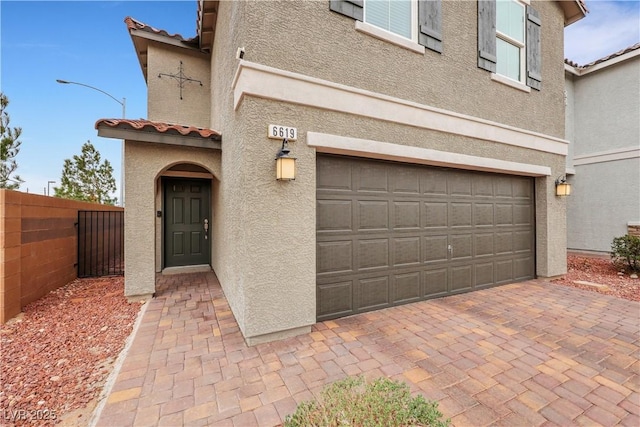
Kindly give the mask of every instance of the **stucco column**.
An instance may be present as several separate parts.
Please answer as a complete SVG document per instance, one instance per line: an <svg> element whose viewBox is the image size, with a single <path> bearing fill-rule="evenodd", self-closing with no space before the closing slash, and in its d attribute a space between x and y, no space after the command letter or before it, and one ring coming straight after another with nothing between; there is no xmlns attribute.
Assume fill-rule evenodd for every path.
<svg viewBox="0 0 640 427"><path fill-rule="evenodd" d="M125 210L125 296L130 297L147 296L155 293L155 213L154 209L155 181L155 175L153 170L144 167L145 163L143 157L142 143L131 141L125 141L125 191L127 195L127 204Z"/></svg>
<svg viewBox="0 0 640 427"><path fill-rule="evenodd" d="M565 274L567 270L566 263L566 244L567 240L566 231L566 198L555 196L555 176L539 177L535 180L536 203L536 274L540 277L551 277Z"/></svg>

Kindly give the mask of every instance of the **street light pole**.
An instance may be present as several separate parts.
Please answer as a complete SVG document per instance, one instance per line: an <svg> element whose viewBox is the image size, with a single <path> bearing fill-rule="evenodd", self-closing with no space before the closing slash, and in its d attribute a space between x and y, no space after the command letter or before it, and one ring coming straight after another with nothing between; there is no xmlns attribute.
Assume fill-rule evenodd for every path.
<svg viewBox="0 0 640 427"><path fill-rule="evenodd" d="M47 183L47 196L50 196L50 184L57 182L55 181L49 180Z"/></svg>
<svg viewBox="0 0 640 427"><path fill-rule="evenodd" d="M107 92L96 87L81 83L77 82L64 80L60 79L56 79L56 82L62 84L73 84L89 88L100 92L109 97L122 106L122 118L124 119L126 116L126 99L124 96L121 101L116 98L112 95ZM124 190L125 180L125 153L124 148L125 142L123 138L121 145L121 174L120 197L120 205L124 207L125 201L125 194Z"/></svg>

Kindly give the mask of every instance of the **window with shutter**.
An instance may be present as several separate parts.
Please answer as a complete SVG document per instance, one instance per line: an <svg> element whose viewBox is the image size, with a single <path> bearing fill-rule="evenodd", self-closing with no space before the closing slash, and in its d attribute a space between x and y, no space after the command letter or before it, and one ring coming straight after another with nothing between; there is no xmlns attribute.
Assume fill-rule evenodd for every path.
<svg viewBox="0 0 640 427"><path fill-rule="evenodd" d="M478 67L497 74L517 83L525 84L540 91L541 83L540 19L537 12L529 5L527 0L478 0ZM497 79L503 82L506 80Z"/></svg>
<svg viewBox="0 0 640 427"><path fill-rule="evenodd" d="M330 0L330 10L363 22L397 36L416 42L429 49L441 53L443 49L441 0Z"/></svg>

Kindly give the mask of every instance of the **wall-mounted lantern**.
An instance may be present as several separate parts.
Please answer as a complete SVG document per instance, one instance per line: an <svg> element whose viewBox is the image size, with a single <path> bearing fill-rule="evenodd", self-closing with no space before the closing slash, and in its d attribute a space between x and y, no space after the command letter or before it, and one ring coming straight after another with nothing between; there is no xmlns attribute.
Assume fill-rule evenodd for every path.
<svg viewBox="0 0 640 427"><path fill-rule="evenodd" d="M562 176L557 178L555 182L556 191L556 195L559 196L567 196L571 194L571 184L567 183L567 180L565 175Z"/></svg>
<svg viewBox="0 0 640 427"><path fill-rule="evenodd" d="M291 156L290 155L290 151L288 147L288 141L285 137L282 142L282 146L277 154L276 159L276 176L277 180L295 180L295 164L296 158Z"/></svg>

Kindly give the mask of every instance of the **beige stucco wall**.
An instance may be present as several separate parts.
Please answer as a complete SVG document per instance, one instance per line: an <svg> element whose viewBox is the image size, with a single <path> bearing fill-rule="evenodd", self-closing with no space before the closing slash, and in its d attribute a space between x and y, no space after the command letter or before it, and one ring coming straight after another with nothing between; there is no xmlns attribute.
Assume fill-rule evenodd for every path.
<svg viewBox="0 0 640 427"><path fill-rule="evenodd" d="M158 179L165 170L178 163L193 163L206 169L219 179L221 173L220 150L203 149L132 141L125 141L125 190L127 194L127 205L125 211L125 296L134 296L149 295L155 293L155 270L159 262L161 239L161 219L156 217L156 211L161 210L160 199L161 190ZM213 211L213 229L220 228L216 223L218 218ZM218 193L212 192L212 200L216 199ZM216 252L212 252L212 257L216 257Z"/></svg>
<svg viewBox="0 0 640 427"><path fill-rule="evenodd" d="M187 49L150 42L148 49L148 71L147 76L148 98L148 120L189 125L204 128L210 128L210 87L211 75L209 57L191 49ZM201 86L198 82L188 81L183 82L182 100L180 96L179 80L166 76L158 77L160 73L175 75L179 74L180 60L183 65L183 72L186 77L203 82Z"/></svg>
<svg viewBox="0 0 640 427"><path fill-rule="evenodd" d="M559 137L564 137L563 70L563 13L557 1L533 1L532 6L540 13L542 24L542 64L543 90L526 93L491 80L490 73L477 67L477 5L475 1L442 1L443 54L427 50L424 55L404 49L355 30L355 20L329 10L329 1L269 2L251 2L247 5L233 6L221 4L220 8L233 7L236 11L230 29L242 20L248 30L238 46L245 46L245 60L254 62L396 97ZM228 27L226 22L219 19L217 36Z"/></svg>
<svg viewBox="0 0 640 427"><path fill-rule="evenodd" d="M554 179L565 171L565 156L311 107L246 96L235 111L231 86L238 64L235 55L237 47L246 47L245 60L319 78L558 137L564 137L563 17L559 6L553 2L533 2L543 19L543 91L526 93L490 80L490 74L476 68L476 2L443 2L445 53L441 55L429 51L422 56L355 31L354 21L329 11L328 1L314 2L219 2L216 38L211 61L212 91L211 126L223 134L221 181L214 183L215 236L213 266L240 327L248 342L254 343L303 330L315 322L315 211L316 149L306 144L307 131L325 133L551 167L551 176L536 178L537 275L552 276L566 272L565 200L554 196ZM266 137L268 123L298 127L299 139L289 145L297 161L298 176L293 182L276 182L274 159L281 142ZM286 8L287 13L278 13L280 7Z"/></svg>

